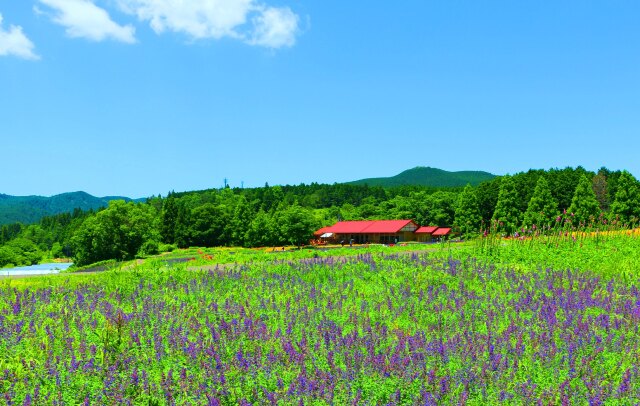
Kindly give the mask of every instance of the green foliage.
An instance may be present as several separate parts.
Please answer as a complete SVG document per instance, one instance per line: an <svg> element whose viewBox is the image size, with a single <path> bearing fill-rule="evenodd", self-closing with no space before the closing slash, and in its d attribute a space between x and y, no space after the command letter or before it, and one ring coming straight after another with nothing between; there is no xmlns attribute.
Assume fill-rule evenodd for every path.
<svg viewBox="0 0 640 406"><path fill-rule="evenodd" d="M62 246L59 242L54 242L51 249L50 254L52 258L63 258L65 254L64 253Z"/></svg>
<svg viewBox="0 0 640 406"><path fill-rule="evenodd" d="M270 216L261 209L256 215L255 215L246 231L245 238L245 246L256 247L262 247L275 245L273 236L274 232L274 226Z"/></svg>
<svg viewBox="0 0 640 406"><path fill-rule="evenodd" d="M120 260L134 256L145 256L169 246L184 248L192 246L272 246L303 243L310 237L309 229L332 224L339 220L382 219L414 219L419 225L461 226L470 231L478 221L473 215L471 221L456 219L456 207L463 192L462 188L439 188L428 186L404 185L388 188L378 186L343 184L325 185L313 183L308 185L265 186L260 188L210 190L176 193L170 192L166 198L152 197L139 204L139 209L122 211L124 217L107 221L103 212L109 210L85 211L77 209L72 212L42 218L38 223L26 225L17 223L0 226L0 246L4 246L3 255L5 264L25 261L22 254L5 244L17 238L31 240L45 257L76 257L83 261L111 258ZM621 173L601 168L598 176L579 167L545 171L533 170L511 176L516 198L509 198L509 212L505 215L521 220L531 201L539 178L544 177L548 182L551 196L558 201L560 209L568 207L581 175L593 180L594 188L599 190L599 198L614 201ZM496 212L503 178L499 177L482 183L473 189L482 220L487 224ZM130 215L145 218L141 233L129 231L133 226L123 218ZM502 231L512 233L520 221L503 223ZM106 224L124 224L125 231L114 229ZM423 172L426 167L407 172L412 176ZM638 210L632 198L628 202L629 210ZM289 218L300 218L300 224L293 224ZM628 190L623 177L621 190ZM504 201L499 211L505 211ZM606 188L601 180L606 177ZM619 204L617 211L624 211Z"/></svg>
<svg viewBox="0 0 640 406"><path fill-rule="evenodd" d="M608 189L607 178L603 170L600 170L592 179L592 187L596 196L596 199L598 202L602 211L609 211L610 202L608 196Z"/></svg>
<svg viewBox="0 0 640 406"><path fill-rule="evenodd" d="M618 179L617 186L617 191L615 195L615 199L611 207L611 215L612 219L618 219L619 222L629 224L637 223L640 218L640 186L638 181L628 171L623 171Z"/></svg>
<svg viewBox="0 0 640 406"><path fill-rule="evenodd" d="M521 213L518 209L518 196L512 177L508 175L501 177L500 190L492 220L496 225L498 231L503 232L509 235L514 233L518 228L521 222L519 218Z"/></svg>
<svg viewBox="0 0 640 406"><path fill-rule="evenodd" d="M251 204L247 200L245 196L240 195L236 202L236 204L228 226L229 230L227 234L230 235L229 241L224 243L225 244L236 246L247 246L246 235L247 229L254 217L254 210Z"/></svg>
<svg viewBox="0 0 640 406"><path fill-rule="evenodd" d="M134 258L146 241L159 239L159 234L153 221L156 215L152 206L129 203L122 201L112 201L106 209L86 219L73 238L73 242L75 250L75 263L80 266L108 259L126 260Z"/></svg>
<svg viewBox="0 0 640 406"><path fill-rule="evenodd" d="M552 194L557 201L560 210L566 210L570 207L575 190L582 177L592 178L593 174L588 172L580 166L575 169L567 168L561 170L557 169L549 170L546 176L549 183Z"/></svg>
<svg viewBox="0 0 640 406"><path fill-rule="evenodd" d="M471 185L467 185L459 197L455 213L455 218L454 227L464 236L470 236L478 233L479 232L482 220L476 195Z"/></svg>
<svg viewBox="0 0 640 406"><path fill-rule="evenodd" d="M202 268L199 263L165 267L158 262L95 274L72 274L0 283L0 310L3 332L0 336L0 389L7 404L273 404L472 404L636 404L640 377L634 373L640 351L637 306L640 239L629 231L594 236L584 235L500 241L497 251L490 255L474 251L471 244L454 244L452 249L433 247L431 252L404 254L388 247L363 250L338 249L331 256L298 262L292 253L262 253L260 260ZM214 257L230 250L218 249L210 251Z"/></svg>
<svg viewBox="0 0 640 406"><path fill-rule="evenodd" d="M13 249L7 246L0 246L0 268L5 267L12 267L18 265L20 265L17 252Z"/></svg>
<svg viewBox="0 0 640 406"><path fill-rule="evenodd" d="M163 243L172 244L176 242L176 226L178 218L178 206L176 202L176 199L171 192L163 202L161 215L160 232Z"/></svg>
<svg viewBox="0 0 640 406"><path fill-rule="evenodd" d="M587 176L583 175L580 180L575 190L571 205L567 211L572 218L571 220L573 225L580 226L586 226L596 221L601 211L596 196L592 187L592 183Z"/></svg>
<svg viewBox="0 0 640 406"><path fill-rule="evenodd" d="M532 197L531 198L527 209L524 215L524 227L529 228L535 225L537 228L553 226L555 220L559 213L557 202L552 195L547 181L543 175L538 180Z"/></svg>
<svg viewBox="0 0 640 406"><path fill-rule="evenodd" d="M3 246L0 247L0 267L11 265L20 266L37 264L42 259L44 254L33 241L25 238L17 238L12 240Z"/></svg>
<svg viewBox="0 0 640 406"><path fill-rule="evenodd" d="M205 204L197 207L191 211L191 237L189 245L200 246L215 246L223 244L222 234L227 223L228 219L225 212L221 206L210 203Z"/></svg>
<svg viewBox="0 0 640 406"><path fill-rule="evenodd" d="M501 176L490 181L484 182L479 185L476 190L476 194L478 201L479 208L482 219L486 224L490 223L492 217L497 203L500 188Z"/></svg>
<svg viewBox="0 0 640 406"><path fill-rule="evenodd" d="M276 217L277 221L276 223L279 232L280 240L288 243L292 245L297 245L306 244L313 237L313 233L319 226L315 223L313 217L308 209L303 208L296 204L280 211Z"/></svg>
<svg viewBox="0 0 640 406"><path fill-rule="evenodd" d="M354 181L348 183L354 185L365 185L374 186L393 187L405 185L417 185L435 187L463 187L468 184L475 186L485 181L490 180L496 176L489 173L480 171L468 171L450 172L436 168L426 167L417 167L405 171L393 177L381 178L371 178Z"/></svg>

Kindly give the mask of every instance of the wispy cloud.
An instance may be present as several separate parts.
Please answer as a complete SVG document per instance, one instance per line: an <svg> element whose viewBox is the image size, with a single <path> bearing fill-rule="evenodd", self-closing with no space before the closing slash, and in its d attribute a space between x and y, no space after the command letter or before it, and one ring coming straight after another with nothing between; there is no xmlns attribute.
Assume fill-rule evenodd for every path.
<svg viewBox="0 0 640 406"><path fill-rule="evenodd" d="M118 0L121 7L124 11L137 16L140 21L148 21L151 27L156 33L160 34L166 31L181 32L194 39L204 39L208 38L219 39L226 37L241 40L249 44L274 48L294 46L299 29L298 24L299 18L289 7L271 7L253 0L195 0L187 1L165 0Z"/></svg>
<svg viewBox="0 0 640 406"><path fill-rule="evenodd" d="M113 21L106 10L97 6L90 0L39 0L39 2L53 10L51 17L52 21L66 28L67 35L74 38L85 38L94 41L101 41L109 39L127 43L135 43L135 28L131 25L122 26Z"/></svg>
<svg viewBox="0 0 640 406"><path fill-rule="evenodd" d="M10 25L8 30L3 29L2 23L3 21L3 17L0 13L0 56L7 56L12 55L20 58L32 60L40 59L39 56L34 53L34 45L23 32L21 26Z"/></svg>

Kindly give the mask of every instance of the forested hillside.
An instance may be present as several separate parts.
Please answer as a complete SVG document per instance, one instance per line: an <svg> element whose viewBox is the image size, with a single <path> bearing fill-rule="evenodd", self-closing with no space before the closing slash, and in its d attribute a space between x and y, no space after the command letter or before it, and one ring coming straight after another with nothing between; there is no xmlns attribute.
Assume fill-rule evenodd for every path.
<svg viewBox="0 0 640 406"><path fill-rule="evenodd" d="M105 197L96 197L84 192L70 192L49 197L39 196L13 196L0 194L0 224L20 223L27 224L34 223L46 216L71 212L76 209L87 210L96 209L107 206L110 200L120 200L131 201L126 197L113 196Z"/></svg>
<svg viewBox="0 0 640 406"><path fill-rule="evenodd" d="M606 222L617 222L622 228L634 224L640 216L640 187L638 181L628 172L601 170L595 173L579 168L572 168L530 171L496 178L474 187L456 188L440 188L417 186L405 186L389 188L345 184L323 185L267 186L256 188L215 189L153 197L142 203L112 201L106 209L82 211L46 217L32 225L12 224L0 227L0 266L34 263L45 257L73 257L76 263L82 265L108 259L122 260L152 254L177 247L200 246L243 246L247 247L306 244L317 228L342 220L371 219L413 219L421 225L453 226L456 232L464 237L476 235L490 227L503 234L512 234L524 227L546 229L559 222L572 227L587 227Z"/></svg>
<svg viewBox="0 0 640 406"><path fill-rule="evenodd" d="M479 171L463 171L451 172L440 169L428 167L417 167L404 171L397 175L390 177L370 178L347 182L348 184L390 187L394 187L406 185L412 185L436 187L463 187L468 184L476 186L482 182L491 180L497 176L487 172Z"/></svg>

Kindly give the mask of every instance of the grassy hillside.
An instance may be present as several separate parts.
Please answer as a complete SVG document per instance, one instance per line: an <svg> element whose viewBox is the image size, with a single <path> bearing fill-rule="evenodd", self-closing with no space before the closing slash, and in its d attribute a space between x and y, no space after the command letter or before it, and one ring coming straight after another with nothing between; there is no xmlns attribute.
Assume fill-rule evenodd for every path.
<svg viewBox="0 0 640 406"><path fill-rule="evenodd" d="M13 196L0 194L0 225L18 222L25 224L33 223L38 221L44 216L74 211L74 209L79 208L83 210L96 209L107 206L110 200L132 200L126 197L118 197L114 196L106 197L96 197L84 192L70 192L49 197L39 196Z"/></svg>
<svg viewBox="0 0 640 406"><path fill-rule="evenodd" d="M415 168L407 170L395 176L389 177L371 178L348 182L348 184L390 187L409 185L416 185L436 187L459 187L467 185L465 184L477 185L484 181L493 179L496 176L487 172L477 171L465 171L451 172L435 168L427 167L415 167Z"/></svg>

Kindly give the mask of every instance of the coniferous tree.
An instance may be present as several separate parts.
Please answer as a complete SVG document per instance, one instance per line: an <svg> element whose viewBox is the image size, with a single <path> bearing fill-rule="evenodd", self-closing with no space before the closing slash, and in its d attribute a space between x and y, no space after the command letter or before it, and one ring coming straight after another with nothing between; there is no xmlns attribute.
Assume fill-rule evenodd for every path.
<svg viewBox="0 0 640 406"><path fill-rule="evenodd" d="M497 230L509 234L513 234L517 229L520 222L520 212L518 209L517 201L518 197L513 179L509 175L505 175L501 180L497 204L492 219L497 225Z"/></svg>
<svg viewBox="0 0 640 406"><path fill-rule="evenodd" d="M175 197L170 193L164 201L162 206L160 230L162 242L169 244L173 244L175 241L175 230L178 214L178 208Z"/></svg>
<svg viewBox="0 0 640 406"><path fill-rule="evenodd" d="M175 239L174 243L181 248L186 248L191 244L192 240L191 210L184 204L181 200L178 206L175 229Z"/></svg>
<svg viewBox="0 0 640 406"><path fill-rule="evenodd" d="M231 235L230 245L243 246L247 245L245 241L247 231L254 217L254 211L251 204L247 200L242 194L236 204L231 221L229 223L232 228L230 235Z"/></svg>
<svg viewBox="0 0 640 406"><path fill-rule="evenodd" d="M523 225L528 228L535 226L539 228L547 227L552 225L558 213L558 203L552 195L547 181L544 176L540 176L538 180L532 196L530 200L526 211L524 215L524 221Z"/></svg>
<svg viewBox="0 0 640 406"><path fill-rule="evenodd" d="M481 183L476 189L476 193L482 218L485 222L489 223L495 210L499 193L500 183L500 178L495 178L495 179Z"/></svg>
<svg viewBox="0 0 640 406"><path fill-rule="evenodd" d="M455 212L454 226L464 237L478 233L482 220L476 195L470 184L468 184L460 194L456 207Z"/></svg>
<svg viewBox="0 0 640 406"><path fill-rule="evenodd" d="M608 211L609 209L608 188L607 183L607 179L605 175L601 169L598 174L593 177L592 182L592 187L596 196L596 200L597 200L602 211Z"/></svg>
<svg viewBox="0 0 640 406"><path fill-rule="evenodd" d="M637 180L628 171L623 171L618 180L617 187L617 191L615 195L615 199L611 207L611 217L616 218L623 223L628 224L637 222L640 217L640 186Z"/></svg>
<svg viewBox="0 0 640 406"><path fill-rule="evenodd" d="M571 205L567 211L572 219L572 224L576 226L585 226L595 221L598 217L601 211L594 191L592 185L587 176L583 175L580 180L575 190Z"/></svg>

